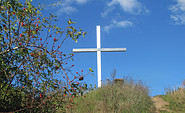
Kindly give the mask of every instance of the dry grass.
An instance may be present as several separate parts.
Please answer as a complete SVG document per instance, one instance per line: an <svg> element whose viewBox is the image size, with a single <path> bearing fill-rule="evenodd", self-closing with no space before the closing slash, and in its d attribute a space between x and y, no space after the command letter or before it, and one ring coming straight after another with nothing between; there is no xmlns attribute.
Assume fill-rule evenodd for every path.
<svg viewBox="0 0 185 113"><path fill-rule="evenodd" d="M128 78L124 78L123 81L115 82L114 81L104 84L102 88L99 88L93 91L92 91L86 95L86 98L75 100L78 104L74 112L77 113L147 113L145 112L152 113L156 111L156 110L153 103L151 99L148 95L148 87L141 82L134 82L132 79Z"/></svg>
<svg viewBox="0 0 185 113"><path fill-rule="evenodd" d="M185 80L183 81L181 86L176 88L176 87L172 89L173 88L170 88L166 89L166 95L162 97L164 98L164 99L170 103L169 108L174 111L177 112L185 112Z"/></svg>

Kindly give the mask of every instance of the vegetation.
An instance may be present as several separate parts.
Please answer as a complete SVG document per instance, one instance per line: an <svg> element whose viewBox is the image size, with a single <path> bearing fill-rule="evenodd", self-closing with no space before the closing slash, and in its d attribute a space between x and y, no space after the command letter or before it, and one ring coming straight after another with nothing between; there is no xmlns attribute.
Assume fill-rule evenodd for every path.
<svg viewBox="0 0 185 113"><path fill-rule="evenodd" d="M55 112L59 107L63 108L69 100L67 99L68 97L63 95L74 96L83 95L83 90L85 90L87 86L82 84L81 82L86 74L83 73L83 70L78 74L71 71L74 67L72 63L73 53L66 53L63 51L61 51L65 49L63 46L66 39L73 39L76 43L78 39L87 33L77 29L73 26L75 22L69 20L64 28L59 27L55 24L57 20L55 15L51 14L47 17L41 14L43 7L41 6L36 7L32 5L32 0L25 0L25 3L19 2L19 0L0 0L0 112ZM88 74L92 70L89 70ZM60 83L64 82L64 84Z"/></svg>
<svg viewBox="0 0 185 113"><path fill-rule="evenodd" d="M107 83L101 88L95 89L97 90L90 91L87 93L85 98L83 97L76 99L74 99L74 102L78 104L75 106L77 107L73 108L74 112L79 113L126 113L154 113L156 110L151 98L148 94L148 87L146 86L141 82L135 82L131 79L129 78L125 78L121 81L115 82L114 79L111 81ZM113 75L115 74L114 72Z"/></svg>
<svg viewBox="0 0 185 113"><path fill-rule="evenodd" d="M174 87L175 88L170 88L166 89L166 94L161 96L165 101L169 102L169 106L167 106L167 107L176 113L181 113L185 112L185 80L183 81L181 86L176 88Z"/></svg>

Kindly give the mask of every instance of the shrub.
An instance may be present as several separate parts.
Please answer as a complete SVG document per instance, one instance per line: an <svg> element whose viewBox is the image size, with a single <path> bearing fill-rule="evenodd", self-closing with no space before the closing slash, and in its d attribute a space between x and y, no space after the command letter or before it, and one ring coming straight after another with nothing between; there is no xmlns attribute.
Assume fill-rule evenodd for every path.
<svg viewBox="0 0 185 113"><path fill-rule="evenodd" d="M32 5L32 0L27 0L23 3L18 0L0 0L0 112L47 112L54 111L66 102L64 102L57 99L58 94L78 95L84 93L79 89L81 82L77 79L84 80L82 79L86 74L75 74L72 70L74 66L71 64L73 53L65 53L64 42L68 39L73 39L76 43L78 39L86 34L82 29L77 29L73 26L75 22L73 22L69 19L67 22L66 26L61 27L57 26L59 22L56 23L56 16L52 14L48 16L44 16L41 12L44 8L40 5L36 7ZM66 81L66 85L60 86L62 81ZM62 88L61 92L58 91ZM51 96L53 98L47 98Z"/></svg>
<svg viewBox="0 0 185 113"><path fill-rule="evenodd" d="M109 83L102 86L102 88L99 88L93 91L90 91L88 94L87 93L85 98L83 97L80 98L75 100L78 104L76 108L75 107L75 112L80 113L89 113L87 112L94 113L151 113L155 112L156 108L155 108L153 103L149 95L148 94L148 87L141 82L134 82L132 79L128 78L124 78L123 81L116 82L112 81Z"/></svg>

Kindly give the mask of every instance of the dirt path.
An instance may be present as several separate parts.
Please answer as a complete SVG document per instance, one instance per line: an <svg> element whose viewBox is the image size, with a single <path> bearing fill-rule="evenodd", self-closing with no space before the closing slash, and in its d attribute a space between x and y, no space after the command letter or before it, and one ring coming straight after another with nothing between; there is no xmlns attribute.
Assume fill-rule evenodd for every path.
<svg viewBox="0 0 185 113"><path fill-rule="evenodd" d="M157 109L157 113L160 113L160 111L165 111L171 113L172 113L172 110L171 110L165 107L168 105L169 105L169 103L165 101L159 96L154 96L156 97L152 97L152 101L153 101Z"/></svg>

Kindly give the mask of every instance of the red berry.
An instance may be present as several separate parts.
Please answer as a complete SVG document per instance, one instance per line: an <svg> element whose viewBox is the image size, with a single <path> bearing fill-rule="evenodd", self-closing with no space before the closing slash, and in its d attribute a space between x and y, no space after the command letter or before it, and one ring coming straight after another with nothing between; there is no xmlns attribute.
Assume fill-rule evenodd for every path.
<svg viewBox="0 0 185 113"><path fill-rule="evenodd" d="M24 24L22 21L21 25L23 26Z"/></svg>
<svg viewBox="0 0 185 113"><path fill-rule="evenodd" d="M14 15L15 15L14 11L13 14Z"/></svg>
<svg viewBox="0 0 185 113"><path fill-rule="evenodd" d="M31 53L31 56L34 56L34 53Z"/></svg>
<svg viewBox="0 0 185 113"><path fill-rule="evenodd" d="M42 97L41 93L40 96L41 97Z"/></svg>
<svg viewBox="0 0 185 113"><path fill-rule="evenodd" d="M86 97L85 94L84 97Z"/></svg>
<svg viewBox="0 0 185 113"><path fill-rule="evenodd" d="M73 64L72 67L74 66Z"/></svg>
<svg viewBox="0 0 185 113"><path fill-rule="evenodd" d="M78 72L75 73L78 74Z"/></svg>
<svg viewBox="0 0 185 113"><path fill-rule="evenodd" d="M25 10L25 7L22 9Z"/></svg>
<svg viewBox="0 0 185 113"><path fill-rule="evenodd" d="M51 35L48 37L53 37Z"/></svg>
<svg viewBox="0 0 185 113"><path fill-rule="evenodd" d="M20 38L21 37L24 35L20 34Z"/></svg>
<svg viewBox="0 0 185 113"><path fill-rule="evenodd" d="M38 25L39 24L35 25L38 26Z"/></svg>
<svg viewBox="0 0 185 113"><path fill-rule="evenodd" d="M54 37L54 41L57 41L56 37L55 39Z"/></svg>
<svg viewBox="0 0 185 113"><path fill-rule="evenodd" d="M80 71L83 72L83 70Z"/></svg>
<svg viewBox="0 0 185 113"><path fill-rule="evenodd" d="M79 79L80 81L83 80L83 76L82 75Z"/></svg>
<svg viewBox="0 0 185 113"><path fill-rule="evenodd" d="M42 38L39 39L42 40Z"/></svg>
<svg viewBox="0 0 185 113"><path fill-rule="evenodd" d="M23 44L21 43L20 41L19 45Z"/></svg>

